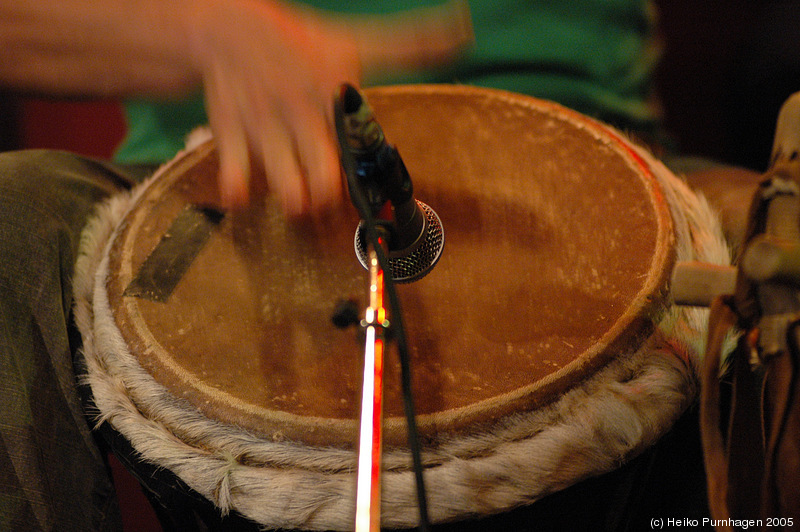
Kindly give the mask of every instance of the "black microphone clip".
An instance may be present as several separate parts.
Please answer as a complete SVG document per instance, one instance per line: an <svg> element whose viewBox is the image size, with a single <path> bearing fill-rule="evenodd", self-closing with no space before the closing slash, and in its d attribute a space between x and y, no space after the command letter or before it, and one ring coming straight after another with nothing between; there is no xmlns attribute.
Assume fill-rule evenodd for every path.
<svg viewBox="0 0 800 532"><path fill-rule="evenodd" d="M436 213L427 205L414 198L411 178L397 149L386 141L383 131L377 122L371 108L361 93L353 86L346 84L341 87L336 109L343 116L337 117L343 125L343 132L340 136L340 148L350 156L354 162L355 184L349 180L351 199L354 195L353 186L358 186L365 196L372 216L376 224L383 228L388 236L387 249L393 277L396 282L410 282L421 278L429 272L439 259L444 243L444 236L441 221ZM362 221L356 232L354 246L362 266L367 267L366 248Z"/></svg>

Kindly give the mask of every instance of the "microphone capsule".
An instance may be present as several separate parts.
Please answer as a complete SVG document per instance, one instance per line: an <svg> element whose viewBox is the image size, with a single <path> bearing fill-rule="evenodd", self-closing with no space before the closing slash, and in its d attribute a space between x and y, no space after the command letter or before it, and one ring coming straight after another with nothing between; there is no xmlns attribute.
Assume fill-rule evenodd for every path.
<svg viewBox="0 0 800 532"><path fill-rule="evenodd" d="M418 239L409 246L399 250L389 252L388 257L392 275L395 282L402 283L409 283L420 279L429 273L439 260L444 246L444 232L441 220L435 211L429 205L415 199L417 208L423 216L423 226ZM362 235L363 230L361 221L356 231L354 241L354 247L359 261L364 268L368 268L367 248L365 239Z"/></svg>

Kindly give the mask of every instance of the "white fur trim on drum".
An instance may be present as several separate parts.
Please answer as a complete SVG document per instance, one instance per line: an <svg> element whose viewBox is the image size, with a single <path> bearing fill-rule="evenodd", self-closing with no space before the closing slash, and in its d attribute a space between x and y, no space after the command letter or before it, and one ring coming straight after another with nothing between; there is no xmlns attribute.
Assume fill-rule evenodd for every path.
<svg viewBox="0 0 800 532"><path fill-rule="evenodd" d="M104 288L107 273L106 249L136 193L117 197L99 207L97 216L85 229L74 282L76 320L83 336L89 383L99 412L97 423L108 422L131 442L143 459L168 469L226 513L232 510L271 528L351 529L354 517L356 451L333 448L313 448L285 441L267 441L204 416L156 382L136 361L115 326ZM473 434L453 437L423 450L431 520L438 522L499 512L534 501L586 478L613 470L652 444L668 430L697 395L697 361L704 348L707 309L672 306L660 320L656 332L634 352L623 352L595 375L545 407L509 416L494 426ZM727 265L730 256L718 220L708 204L642 149L637 154L647 163L663 188L674 219L677 260L699 260ZM415 527L418 517L413 477L407 450L385 449L383 485L383 526ZM135 405L130 396L146 399Z"/></svg>

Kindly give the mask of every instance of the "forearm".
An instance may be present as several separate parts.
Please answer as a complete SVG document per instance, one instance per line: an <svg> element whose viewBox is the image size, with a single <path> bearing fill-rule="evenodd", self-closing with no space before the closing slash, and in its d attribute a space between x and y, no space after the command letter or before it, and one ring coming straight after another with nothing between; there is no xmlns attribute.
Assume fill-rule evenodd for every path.
<svg viewBox="0 0 800 532"><path fill-rule="evenodd" d="M189 35L194 3L186 0L105 0L101 2L90 0L37 0L30 2L15 0L0 0L0 87L62 95L119 96L142 94L165 96L177 95L199 84L200 76L189 52Z"/></svg>
<svg viewBox="0 0 800 532"><path fill-rule="evenodd" d="M337 141L332 126L332 99L342 82L359 83L363 72L429 67L454 58L471 40L468 11L463 0L437 8L389 18L375 17L339 18L277 0L0 0L0 88L80 96L176 96L202 85L206 107L220 157L220 201L228 207L247 203L252 169L259 169L287 212L321 211L342 197Z"/></svg>

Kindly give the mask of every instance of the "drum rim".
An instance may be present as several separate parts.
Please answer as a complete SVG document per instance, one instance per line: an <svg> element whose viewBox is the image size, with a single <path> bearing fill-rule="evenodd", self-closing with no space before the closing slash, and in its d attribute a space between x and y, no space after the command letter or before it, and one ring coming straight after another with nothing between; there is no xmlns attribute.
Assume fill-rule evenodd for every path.
<svg viewBox="0 0 800 532"><path fill-rule="evenodd" d="M652 330L660 315L667 307L667 285L675 259L673 219L662 190L648 163L624 136L609 126L554 102L501 90L459 85L404 85L365 89L367 97L390 97L396 95L423 96L427 94L452 95L490 99L537 110L589 132L594 138L611 146L635 172L646 188L656 221L655 250L646 279L623 313L598 341L562 368L535 382L508 392L461 407L418 416L418 425L426 437L461 432L476 424L491 423L521 409L529 410L548 404L577 380L584 380L605 365L622 350L629 352L635 351ZM357 431L358 420L298 415L251 404L208 385L178 364L165 368L169 372L168 381L178 380L182 387L191 387L202 395L189 402L211 418L242 426L252 432L271 438L278 437L298 440L314 445L351 444ZM110 239L109 250L118 246L118 242L125 240L136 225L132 222L137 209L148 196L161 188L167 189L173 180L167 178L216 154L213 141L209 141L196 148L185 152L162 168L156 175L162 179L152 179L133 204L120 224L120 230ZM406 438L406 420L401 417L388 417L383 421L388 444L402 445ZM162 361L172 361L171 356L162 348ZM163 384L164 374L154 379ZM134 396L134 401L139 405L142 400ZM231 404L236 414L231 419ZM117 263L112 258L111 271ZM131 320L136 326L142 320ZM150 337L155 346L159 344Z"/></svg>

